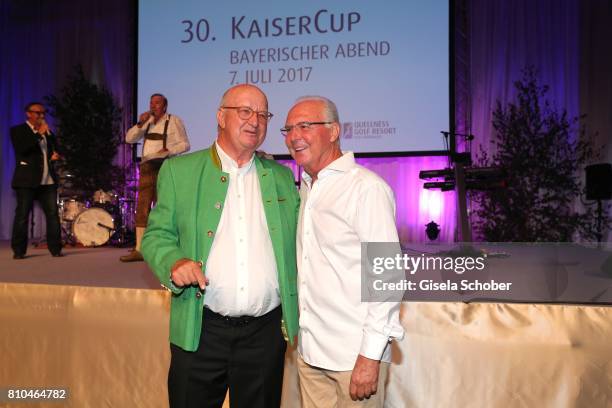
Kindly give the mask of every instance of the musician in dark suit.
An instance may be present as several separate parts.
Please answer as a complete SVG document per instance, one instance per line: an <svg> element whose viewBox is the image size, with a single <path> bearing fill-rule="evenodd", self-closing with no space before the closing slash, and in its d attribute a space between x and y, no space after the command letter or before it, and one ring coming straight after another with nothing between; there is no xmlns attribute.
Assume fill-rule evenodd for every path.
<svg viewBox="0 0 612 408"><path fill-rule="evenodd" d="M47 242L49 250L54 257L62 256L61 236L57 200L57 178L51 162L60 159L56 149L56 138L49 128L45 120L45 108L40 102L32 102L26 106L25 110L27 121L10 129L10 135L16 158L16 166L12 182L12 188L16 191L17 203L13 225L11 245L14 253L13 259L23 259L26 253L28 238L28 218L33 206L34 200L38 200L44 212L46 219Z"/></svg>

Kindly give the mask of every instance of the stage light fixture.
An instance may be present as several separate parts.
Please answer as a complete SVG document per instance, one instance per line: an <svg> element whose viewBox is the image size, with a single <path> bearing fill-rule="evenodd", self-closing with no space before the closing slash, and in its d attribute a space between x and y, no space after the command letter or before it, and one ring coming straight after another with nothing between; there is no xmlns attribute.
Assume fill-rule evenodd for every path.
<svg viewBox="0 0 612 408"><path fill-rule="evenodd" d="M429 222L431 223L426 224L426 229L425 231L427 236L429 240L433 241L437 239L439 235L440 231L439 225L433 221Z"/></svg>

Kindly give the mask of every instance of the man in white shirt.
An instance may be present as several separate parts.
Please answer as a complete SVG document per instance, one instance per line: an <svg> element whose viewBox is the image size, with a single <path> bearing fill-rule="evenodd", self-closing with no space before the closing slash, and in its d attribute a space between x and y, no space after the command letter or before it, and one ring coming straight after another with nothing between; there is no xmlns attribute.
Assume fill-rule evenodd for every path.
<svg viewBox="0 0 612 408"><path fill-rule="evenodd" d="M339 406L383 407L384 385L390 361L390 340L403 338L403 329L399 322L399 302L361 302L361 242L398 242L395 220L395 205L392 191L380 177L356 163L352 152L341 153L340 144L341 127L336 105L324 97L303 97L289 111L282 133L291 155L303 169L300 193L301 202L296 242L297 246L299 317L298 367L303 408Z"/></svg>
<svg viewBox="0 0 612 408"><path fill-rule="evenodd" d="M125 142L133 144L144 138L140 171L135 225L136 229L136 246L129 254L121 257L121 261L125 262L144 261L140 251L142 237L144 233L152 203L156 200L156 190L157 176L162 163L167 158L188 151L190 147L183 121L177 116L167 113L168 101L163 94L152 94L150 101L150 110L141 114L138 123L128 130Z"/></svg>

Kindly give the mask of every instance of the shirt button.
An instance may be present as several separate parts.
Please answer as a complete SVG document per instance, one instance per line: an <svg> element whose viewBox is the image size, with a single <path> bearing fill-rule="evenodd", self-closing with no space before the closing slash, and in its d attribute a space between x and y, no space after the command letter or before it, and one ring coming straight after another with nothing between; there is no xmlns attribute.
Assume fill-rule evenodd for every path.
<svg viewBox="0 0 612 408"><path fill-rule="evenodd" d="M241 287L240 290L243 291L244 291L244 287Z"/></svg>
<svg viewBox="0 0 612 408"><path fill-rule="evenodd" d="M222 203L219 202L215 203L215 207L216 209L220 209L221 208L221 204Z"/></svg>
<svg viewBox="0 0 612 408"><path fill-rule="evenodd" d="M213 236L213 232L214 231L210 230L207 232L207 236L209 237L212 237Z"/></svg>
<svg viewBox="0 0 612 408"><path fill-rule="evenodd" d="M225 183L227 181L227 177L225 176L221 176L220 181L221 179L221 182Z"/></svg>

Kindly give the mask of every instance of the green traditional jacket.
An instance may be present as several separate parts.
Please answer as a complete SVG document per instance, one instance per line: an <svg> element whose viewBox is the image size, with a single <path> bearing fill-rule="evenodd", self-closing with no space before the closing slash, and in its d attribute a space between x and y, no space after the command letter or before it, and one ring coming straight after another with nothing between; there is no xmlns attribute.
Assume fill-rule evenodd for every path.
<svg viewBox="0 0 612 408"><path fill-rule="evenodd" d="M176 288L170 279L171 268L178 259L186 258L201 262L205 265L217 230L227 193L230 175L221 171L221 163L214 144L211 148L172 158L165 161L160 170L158 177L157 204L150 213L141 248L145 260L164 287L172 291L170 323L170 342L188 351L197 351L200 339L204 296L196 286ZM297 275L295 242L299 204L299 196L295 186L292 171L272 160L262 159L256 156L254 160L260 185L264 209L277 267L279 288L283 313L283 328L291 344L298 332Z"/></svg>

